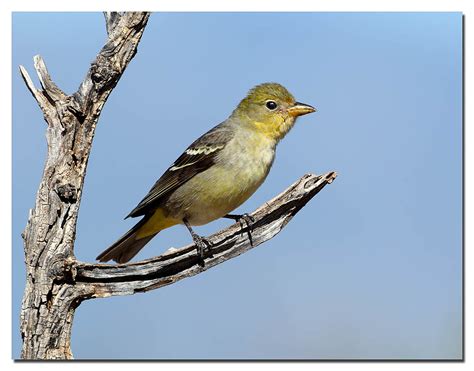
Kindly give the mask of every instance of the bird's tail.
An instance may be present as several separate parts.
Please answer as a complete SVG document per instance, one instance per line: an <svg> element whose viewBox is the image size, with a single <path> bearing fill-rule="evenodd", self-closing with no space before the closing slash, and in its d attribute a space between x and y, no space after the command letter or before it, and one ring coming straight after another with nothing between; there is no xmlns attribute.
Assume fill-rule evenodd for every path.
<svg viewBox="0 0 474 371"><path fill-rule="evenodd" d="M144 237L139 236L140 228L144 226L149 220L151 216L146 216L142 219L116 242L95 258L101 262L106 262L112 259L118 263L125 263L131 260L154 236L159 233L159 229L156 233L148 235Z"/></svg>

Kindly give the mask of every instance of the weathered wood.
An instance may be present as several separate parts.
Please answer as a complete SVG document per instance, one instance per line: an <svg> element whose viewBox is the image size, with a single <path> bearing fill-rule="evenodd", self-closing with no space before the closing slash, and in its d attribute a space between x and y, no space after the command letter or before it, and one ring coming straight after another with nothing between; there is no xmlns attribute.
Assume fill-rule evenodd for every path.
<svg viewBox="0 0 474 371"><path fill-rule="evenodd" d="M115 12L104 12L104 15L106 23L106 28L107 34L111 35L110 34L115 28L118 21L120 20L119 13Z"/></svg>
<svg viewBox="0 0 474 371"><path fill-rule="evenodd" d="M210 247L206 253L203 267L193 245L169 251L160 256L140 262L119 265L93 264L76 261L73 251L77 219L87 165L96 126L102 107L134 55L149 17L149 13L105 13L106 25L108 36L106 43L92 64L78 91L69 96L55 85L42 58L38 56L34 57L34 63L42 88L37 90L24 67L20 65L20 71L25 83L42 110L47 126L48 153L34 208L30 212L28 222L23 235L27 278L21 311L22 359L72 359L70 346L71 328L75 310L82 301L93 298L132 294L156 289L194 275L241 254L268 240L278 233L301 208L325 186L333 181L337 175L333 172L318 176L309 174L304 176L281 194L263 205L252 214L254 221L251 232L237 223L209 237Z"/></svg>
<svg viewBox="0 0 474 371"><path fill-rule="evenodd" d="M74 262L71 267L74 282L83 285L90 285L91 289L85 291L88 297L107 297L115 295L127 295L159 288L173 283L184 278L193 276L239 255L263 243L279 233L297 212L324 187L336 178L336 173L332 172L320 176L309 174L304 176L275 198L267 202L251 214L254 220L250 227L241 225L237 223L206 238L210 244L209 249L205 251L204 266L199 265L200 259L195 246L191 245L178 249L174 249L154 258L134 263L115 265Z"/></svg>
<svg viewBox="0 0 474 371"><path fill-rule="evenodd" d="M22 359L71 359L70 336L72 320L79 293L83 297L79 285L71 285L67 267L69 262L74 261L73 246L75 238L77 218L87 163L96 126L103 105L134 55L149 17L149 13L114 14L115 21L109 25L109 36L106 43L94 61L77 92L68 96L53 83L43 60L40 56L34 57L34 63L42 88L36 89L24 66L20 66L20 71L27 86L43 112L47 127L48 154L41 182L37 194L35 206L30 212L29 219L23 235L27 278L21 313L21 332L23 340Z"/></svg>

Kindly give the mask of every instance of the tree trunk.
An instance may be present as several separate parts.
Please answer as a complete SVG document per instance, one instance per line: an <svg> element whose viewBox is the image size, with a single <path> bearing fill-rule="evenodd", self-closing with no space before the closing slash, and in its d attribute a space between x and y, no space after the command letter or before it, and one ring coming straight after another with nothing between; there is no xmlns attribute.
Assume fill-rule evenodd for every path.
<svg viewBox="0 0 474 371"><path fill-rule="evenodd" d="M37 91L25 69L20 66L20 70L27 85L43 112L47 125L47 139L48 149L47 158L34 209L30 211L29 219L23 235L27 278L21 313L21 332L23 340L22 359L67 359L72 357L70 346L70 332L75 309L83 298L83 294L77 285L72 285L67 263L74 260L73 249L76 231L76 225L86 169L96 125L103 106L130 61L133 57L149 17L148 13L106 14L108 40L91 66L86 77L75 94L68 96L53 83L40 55L33 59L43 89Z"/></svg>
<svg viewBox="0 0 474 371"><path fill-rule="evenodd" d="M71 330L75 310L83 300L114 295L127 295L159 288L199 273L249 250L270 239L279 232L300 209L324 187L337 177L333 172L318 176L309 174L304 176L278 196L267 202L251 215L254 221L251 226L244 228L237 223L207 238L210 243L204 257L204 267L193 245L167 251L163 255L140 262L117 265L83 263L76 260L73 252L76 230L76 225L88 160L96 126L102 107L134 55L150 14L143 12L105 13L108 40L92 64L87 75L76 93L68 96L54 84L41 57L34 57L34 62L43 90L37 90L24 67L20 66L20 71L28 88L40 106L47 124L48 153L43 175L37 194L35 206L30 212L28 222L23 235L27 278L21 311L22 359L72 359L72 354L70 346Z"/></svg>

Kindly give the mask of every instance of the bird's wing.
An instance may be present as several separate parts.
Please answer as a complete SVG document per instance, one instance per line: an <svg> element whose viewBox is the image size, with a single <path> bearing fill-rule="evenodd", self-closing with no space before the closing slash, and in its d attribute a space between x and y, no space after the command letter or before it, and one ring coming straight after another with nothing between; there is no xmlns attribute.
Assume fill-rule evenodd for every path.
<svg viewBox="0 0 474 371"><path fill-rule="evenodd" d="M150 190L143 200L133 209L127 217L134 217L144 215L150 211L155 210L158 206L163 197L168 195L199 173L205 171L214 164L216 156L226 145L233 135L233 131L226 125L220 124L203 135L190 145L183 153L165 172L158 180Z"/></svg>

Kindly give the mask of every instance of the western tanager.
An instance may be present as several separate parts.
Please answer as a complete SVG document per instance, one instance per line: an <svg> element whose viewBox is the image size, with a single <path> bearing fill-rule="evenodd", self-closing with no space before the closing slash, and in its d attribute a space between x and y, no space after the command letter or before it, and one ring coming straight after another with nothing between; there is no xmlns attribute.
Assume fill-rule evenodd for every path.
<svg viewBox="0 0 474 371"><path fill-rule="evenodd" d="M96 258L103 262L112 259L119 263L125 263L134 257L156 234L165 229L178 224L186 224L201 255L205 246L202 238L195 234L191 227L205 224L222 217L234 218L238 216L228 214L249 198L263 182L268 174L274 160L276 146L293 126L298 116L316 111L312 106L297 102L284 86L276 83L264 83L253 88L227 119L194 141L157 181L146 196L130 213L127 217L143 217L140 221L116 242Z"/></svg>

